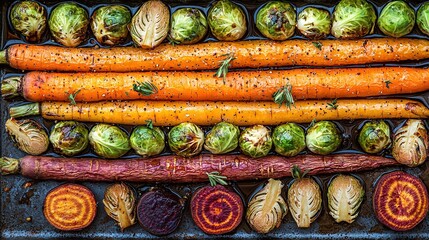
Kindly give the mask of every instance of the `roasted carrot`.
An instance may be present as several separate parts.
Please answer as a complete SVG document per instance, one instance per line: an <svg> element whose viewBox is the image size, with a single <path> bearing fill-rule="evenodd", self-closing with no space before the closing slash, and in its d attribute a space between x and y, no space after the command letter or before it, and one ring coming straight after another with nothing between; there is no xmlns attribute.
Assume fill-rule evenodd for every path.
<svg viewBox="0 0 429 240"><path fill-rule="evenodd" d="M215 77L212 72L159 72L103 73L64 73L30 72L21 77L13 77L2 81L2 97L14 96L20 94L29 101L37 102L46 101L68 101L69 95L78 92L75 97L75 101L86 102L108 100L133 100L140 99L155 100L210 101L263 101L271 100L273 93L287 84L292 85L292 94L295 100L310 99L343 98L375 96L421 92L429 90L429 70L421 68L384 67L380 68L352 68L330 69L304 69L261 71L248 71L230 72L225 80ZM158 92L147 96L133 90L133 85L143 82L150 82L158 88Z"/></svg>
<svg viewBox="0 0 429 240"><path fill-rule="evenodd" d="M422 39L398 38L378 38L374 39L344 40L320 40L317 45L313 41L301 40L289 40L280 42L276 41L263 40L228 42L209 42L190 45L176 45L164 44L152 50L128 47L102 48L68 48L53 46L46 46L19 44L10 46L6 51L0 54L0 63L8 63L11 67L24 70L71 71L76 72L100 71L119 72L159 70L194 70L215 69L219 67L220 62L233 55L235 59L230 64L230 68L247 68L270 67L300 65L323 66L332 66L375 63L380 62L393 62L409 60L419 60L429 58L429 41Z"/></svg>
<svg viewBox="0 0 429 240"><path fill-rule="evenodd" d="M170 126L177 125L183 122L192 122L199 125L213 125L224 120L240 126L260 124L267 125L276 125L287 122L305 123L314 120L375 119L390 118L429 118L429 109L417 101L405 99L359 99L357 100L339 100L334 104L330 101L323 100L317 101L298 101L291 108L281 107L273 102L210 102L206 101L200 102L170 101L137 101L82 103L73 104L65 102L52 102L32 103L26 105L10 108L10 116L15 118L24 116L41 114L45 119L56 120L74 120L88 122L111 123L133 125L145 125L147 120L152 120L153 125L162 126Z"/></svg>
<svg viewBox="0 0 429 240"><path fill-rule="evenodd" d="M378 156L355 154L342 154L325 156L303 155L288 158L274 155L256 159L241 155L202 155L186 158L171 155L145 159L126 159L108 160L92 158L59 158L39 156L27 156L20 159L0 158L1 174L16 174L20 171L23 176L35 179L45 179L79 181L121 181L144 182L201 182L208 181L207 173L216 171L230 180L245 180L269 178L279 178L291 176L291 167L296 165L313 175L330 173L363 171L382 167L399 165L394 159Z"/></svg>

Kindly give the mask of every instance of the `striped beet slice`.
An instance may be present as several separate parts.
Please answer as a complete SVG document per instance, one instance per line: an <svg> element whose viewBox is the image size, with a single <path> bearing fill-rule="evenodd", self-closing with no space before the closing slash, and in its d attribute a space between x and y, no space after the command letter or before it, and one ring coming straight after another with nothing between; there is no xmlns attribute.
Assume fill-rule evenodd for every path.
<svg viewBox="0 0 429 240"><path fill-rule="evenodd" d="M224 234L233 231L241 222L244 210L243 203L239 195L233 191L221 185L217 185L215 186L209 186L203 187L196 191L193 196L191 202L191 209L192 217L197 226L203 231L208 234Z"/></svg>
<svg viewBox="0 0 429 240"><path fill-rule="evenodd" d="M89 189L82 185L69 183L61 185L51 190L47 195L44 202L44 207L43 211L46 218L51 225L58 229L65 231L80 230L90 225L95 218L97 207L94 195Z"/></svg>
<svg viewBox="0 0 429 240"><path fill-rule="evenodd" d="M373 208L376 216L381 223L395 231L406 231L412 229L424 219L429 209L429 198L427 189L423 182L418 178L402 171L396 171L384 175L380 178L376 186L373 196Z"/></svg>

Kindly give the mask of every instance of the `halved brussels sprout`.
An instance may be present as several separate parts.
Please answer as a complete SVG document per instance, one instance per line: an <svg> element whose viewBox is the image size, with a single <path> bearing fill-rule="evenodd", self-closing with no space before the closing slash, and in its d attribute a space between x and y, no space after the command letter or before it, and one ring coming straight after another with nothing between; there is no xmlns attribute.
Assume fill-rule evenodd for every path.
<svg viewBox="0 0 429 240"><path fill-rule="evenodd" d="M376 13L374 7L370 3L365 0L341 0L336 6L333 13L333 22L331 30L332 35L337 38L342 39L346 39L359 38L369 34L373 33L376 19Z"/></svg>
<svg viewBox="0 0 429 240"><path fill-rule="evenodd" d="M131 148L127 133L120 129L119 127L107 124L96 124L91 130L89 134L89 140L90 144L96 153L97 154L105 158L117 158L122 156L128 152Z"/></svg>
<svg viewBox="0 0 429 240"><path fill-rule="evenodd" d="M406 165L410 167L414 167L423 164L427 158L429 150L429 137L423 121L419 119L409 119L402 127L397 130L394 137L392 150L392 154L396 161L402 164Z"/></svg>
<svg viewBox="0 0 429 240"><path fill-rule="evenodd" d="M143 48L153 48L161 44L163 40L167 37L169 29L170 19L170 15L168 7L160 0L149 0L142 5L137 12L133 17L129 28L132 39L134 43Z"/></svg>
<svg viewBox="0 0 429 240"><path fill-rule="evenodd" d="M201 128L192 123L186 122L173 127L168 134L168 142L171 150L176 154L180 156L186 157L190 157L199 154L202 150L204 142L204 133Z"/></svg>
<svg viewBox="0 0 429 240"><path fill-rule="evenodd" d="M246 17L241 7L234 3L229 0L219 0L209 9L208 16L208 23L212 33L218 40L225 41L233 41L241 39L245 34L247 30L247 24Z"/></svg>
<svg viewBox="0 0 429 240"><path fill-rule="evenodd" d="M363 200L365 193L365 191L360 181L354 177L349 175L337 175L330 183L327 194L329 213L334 219L338 223L344 221L348 223L354 222L357 217L359 213L359 208Z"/></svg>
<svg viewBox="0 0 429 240"><path fill-rule="evenodd" d="M296 19L296 12L294 8L290 3L278 1L270 1L261 8L258 12L256 18L256 26L261 33L266 37L273 40L285 40L289 38L293 35L295 31Z"/></svg>
<svg viewBox="0 0 429 240"><path fill-rule="evenodd" d="M326 155L331 153L337 149L342 143L342 138L340 132L334 123L329 121L321 121L316 123L308 129L306 137L306 144L308 149L312 152L317 154Z"/></svg>
<svg viewBox="0 0 429 240"><path fill-rule="evenodd" d="M270 130L264 126L260 125L256 125L251 127L246 128L241 134L239 140L239 145L241 150L244 154L252 157L253 158L257 158L262 157L268 155L268 154L272 147L272 139L270 135Z"/></svg>
<svg viewBox="0 0 429 240"><path fill-rule="evenodd" d="M45 31L47 26L47 14L45 8L38 3L34 1L20 1L13 6L10 15L10 21L14 29L25 37L26 41L33 42L40 42Z"/></svg>
<svg viewBox="0 0 429 240"><path fill-rule="evenodd" d="M199 42L207 34L208 30L208 25L207 20L204 14L201 10L194 8L183 8L174 12L171 17L171 27L169 36L174 43L181 44L191 44Z"/></svg>
<svg viewBox="0 0 429 240"><path fill-rule="evenodd" d="M297 23L297 28L302 34L308 38L313 39L320 39L325 37L330 34L331 28L331 17L330 13L326 10L313 7L308 7L299 13Z"/></svg>
<svg viewBox="0 0 429 240"><path fill-rule="evenodd" d="M416 17L413 9L404 1L399 0L397 1L393 1L388 3L382 10L379 17L377 22L378 26L383 33L389 36L394 37L401 37L405 35L410 33L414 27Z"/></svg>
<svg viewBox="0 0 429 240"><path fill-rule="evenodd" d="M385 149L389 147L391 143L390 134L390 127L386 122L382 120L377 121L373 120L375 121L366 122L362 128L360 132L358 137L358 141L361 147L365 152L370 153L378 153Z"/></svg>
<svg viewBox="0 0 429 240"><path fill-rule="evenodd" d="M118 183L108 186L105 192L103 200L104 208L108 216L109 216L116 221L122 231L126 228L135 224L136 220L136 200L134 192L130 187L123 183Z"/></svg>
<svg viewBox="0 0 429 240"><path fill-rule="evenodd" d="M46 132L40 124L35 121L30 119L18 120L11 118L6 121L5 126L6 131L20 150L28 154L33 155L40 155L48 149L49 145L49 140L48 136Z"/></svg>
<svg viewBox="0 0 429 240"><path fill-rule="evenodd" d="M54 152L67 156L73 156L79 154L87 148L89 142L88 137L88 130L84 124L73 121L60 121L54 125L50 135L49 139L53 146Z"/></svg>
<svg viewBox="0 0 429 240"><path fill-rule="evenodd" d="M429 0L421 5L417 12L417 16L416 20L418 28L424 33L424 34L429 35Z"/></svg>
<svg viewBox="0 0 429 240"><path fill-rule="evenodd" d="M50 15L49 20L49 28L52 35L55 40L63 45L67 47L76 47L85 40L87 34L87 30L89 23L89 19L88 14L84 8L73 2L64 2L66 3L61 3L53 9Z"/></svg>
<svg viewBox="0 0 429 240"><path fill-rule="evenodd" d="M275 147L275 151L281 155L289 157L295 156L305 149L306 145L305 140L305 133L303 129L298 125L294 123L288 123L286 124L280 125L275 128L272 135L273 141Z"/></svg>
<svg viewBox="0 0 429 240"><path fill-rule="evenodd" d="M104 45L110 45L110 46L119 44L123 42L127 39L128 33L128 25L131 20L131 13L129 9L121 5L110 5L101 7L95 10L91 18L91 27L92 31L98 42Z"/></svg>
<svg viewBox="0 0 429 240"><path fill-rule="evenodd" d="M130 137L131 146L140 156L147 157L159 154L164 150L165 146L165 136L163 131L158 127L141 126L137 126L133 131Z"/></svg>
<svg viewBox="0 0 429 240"><path fill-rule="evenodd" d="M204 148L214 154L221 154L230 152L237 148L240 131L238 127L230 123L222 122L215 125L207 135L205 141Z"/></svg>

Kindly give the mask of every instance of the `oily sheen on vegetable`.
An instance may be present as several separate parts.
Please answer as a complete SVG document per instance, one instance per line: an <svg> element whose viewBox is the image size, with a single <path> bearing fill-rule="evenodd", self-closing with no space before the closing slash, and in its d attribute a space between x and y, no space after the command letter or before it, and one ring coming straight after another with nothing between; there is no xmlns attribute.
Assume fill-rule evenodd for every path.
<svg viewBox="0 0 429 240"><path fill-rule="evenodd" d="M320 48L315 46L312 41L302 40L273 41L267 40L260 40L229 42L209 42L190 45L181 45L173 46L169 44L162 44L153 50L129 47L101 48L66 48L54 46L45 46L22 44L12 45L0 54L0 63L7 64L14 68L23 70L89 72L89 71L108 72L148 71L157 70L199 70L218 69L220 61L225 60L225 55L233 55L236 59L231 62L230 68L248 68L271 67L303 65L310 66L339 66L343 65L406 61L411 60L421 60L429 58L429 41L422 39L398 38L376 38L372 39L342 40L322 40L318 41Z"/></svg>

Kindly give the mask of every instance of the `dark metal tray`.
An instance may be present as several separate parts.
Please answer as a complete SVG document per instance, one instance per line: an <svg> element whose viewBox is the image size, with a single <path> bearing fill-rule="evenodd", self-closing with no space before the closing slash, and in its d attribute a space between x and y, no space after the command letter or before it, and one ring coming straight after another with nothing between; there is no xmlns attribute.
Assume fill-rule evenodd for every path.
<svg viewBox="0 0 429 240"><path fill-rule="evenodd" d="M98 205L96 220L86 229L76 232L65 232L57 230L49 224L43 215L42 210L43 201L49 190L63 183L59 181L35 181L18 175L1 177L1 211L0 229L2 239L131 239L158 238L146 232L137 224L121 232L112 219L108 217L104 211L102 200L105 188L112 183L103 183L81 182L94 192ZM163 238L184 238L188 239L221 238L251 239L270 238L323 239L332 238L343 239L347 238L356 239L398 239L410 238L429 239L429 217L412 230L407 232L395 232L384 227L374 217L371 202L374 183L381 174L398 169L402 169L421 178L429 187L429 171L427 163L417 168L408 168L404 167L386 168L371 171L356 173L365 183L366 193L359 217L353 224L344 223L338 224L327 214L326 197L327 183L334 174L317 176L322 185L324 200L323 208L320 217L307 229L298 229L290 214L286 216L281 227L270 233L265 235L258 234L250 229L244 220L236 231L230 234L219 236L212 236L204 234L192 221L188 207L186 210L180 227L173 233ZM7 101L1 100L0 105L1 114L0 149L1 155L15 158L25 156L12 143L3 126L8 118L8 109L9 105L21 104L22 98L14 101ZM344 140L340 151L335 153L361 153L355 139L359 128L365 120L357 121L340 121L336 122L343 132ZM7 20L10 7L15 1L3 0L1 4L1 30L0 48L3 49L9 45L24 42L13 33ZM249 25L246 40L263 38L253 27L253 17L258 7L266 1L257 1L242 1L238 3L246 7ZM125 4L135 13L142 1L96 0L94 1L76 1L87 8L90 15L98 7L107 3L116 3ZM302 0L292 2L299 13L305 6L316 5L332 12L333 8L338 1ZM173 12L179 6L195 6L207 12L211 2L202 2L194 0L166 1ZM248 197L263 181L249 181L245 182L233 183L247 201ZM164 186L182 194L188 193L202 184L162 184ZM419 100L429 107L429 92L417 94L400 96ZM20 71L2 66L0 78L23 74ZM428 67L429 61L405 62L398 65L402 66ZM403 124L404 120L388 120L393 130ZM138 192L157 184L133 184ZM98 44L91 36L81 47L90 47ZM46 6L49 12L58 1L40 1ZM389 66L397 66L396 62L352 67ZM371 1L379 12L386 1ZM409 37L420 38L426 38L415 28ZM42 123L49 129L52 123L35 116L36 120ZM55 44L47 33L42 44ZM420 0L407 1L416 9L420 6ZM380 32L376 28L376 32L368 37L381 37ZM89 151L79 156L94 156L93 152ZM130 152L125 158L137 157L136 153ZM58 156L50 150L44 155ZM285 185L290 182L291 178L283 178ZM215 40L210 34L205 41ZM293 38L298 39L302 37L297 33ZM131 40L123 45L132 45ZM130 126L124 126L125 130L130 130ZM167 149L163 154L170 154ZM429 123L426 118L426 128ZM389 156L387 151L384 155Z"/></svg>

